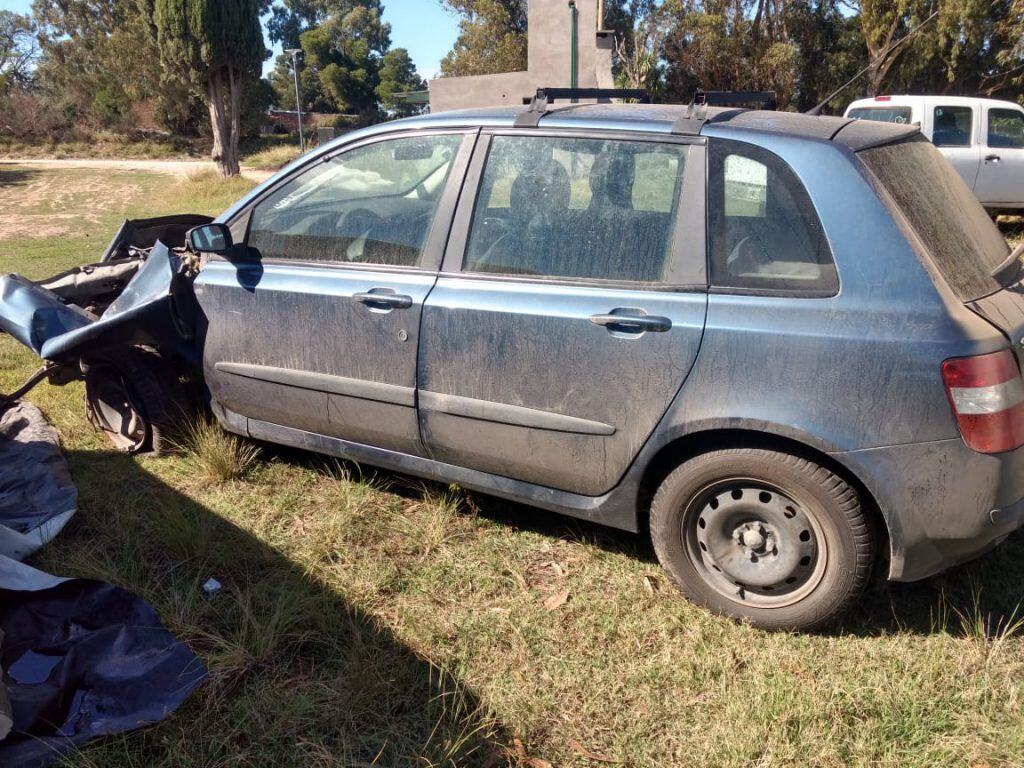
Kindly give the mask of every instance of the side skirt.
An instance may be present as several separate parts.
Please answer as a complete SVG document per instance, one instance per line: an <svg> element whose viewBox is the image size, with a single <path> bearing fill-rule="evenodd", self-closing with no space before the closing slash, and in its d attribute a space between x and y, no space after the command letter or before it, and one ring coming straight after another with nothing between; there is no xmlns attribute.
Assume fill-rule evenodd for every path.
<svg viewBox="0 0 1024 768"><path fill-rule="evenodd" d="M239 416L215 404L214 411L223 427L229 431L267 442L281 444L440 482L457 484L467 489L634 533L638 533L635 515L625 516L611 511L619 505L609 502L615 491L600 497L583 496L410 455Z"/></svg>

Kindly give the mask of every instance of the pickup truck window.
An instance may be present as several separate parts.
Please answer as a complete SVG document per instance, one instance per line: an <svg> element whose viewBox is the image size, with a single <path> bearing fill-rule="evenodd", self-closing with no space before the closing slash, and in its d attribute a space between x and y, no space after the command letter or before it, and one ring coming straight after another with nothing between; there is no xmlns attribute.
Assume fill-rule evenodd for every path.
<svg viewBox="0 0 1024 768"><path fill-rule="evenodd" d="M801 182L782 159L768 151L742 142L711 139L708 213L711 244L711 282L715 287L780 291L790 294L834 295L838 290L838 277L830 248L815 210Z"/></svg>
<svg viewBox="0 0 1024 768"><path fill-rule="evenodd" d="M998 148L1024 148L1024 113L1015 110L1005 109L991 109L989 113L988 138L987 142L989 147Z"/></svg>
<svg viewBox="0 0 1024 768"><path fill-rule="evenodd" d="M281 186L256 206L251 221L248 244L259 251L262 258L314 262L418 266L438 202L462 139L459 134L391 139L352 149L314 166Z"/></svg>
<svg viewBox="0 0 1024 768"><path fill-rule="evenodd" d="M922 136L910 140L863 151L859 156L873 176L889 195L916 235L931 261L962 301L972 301L995 292L1003 287L991 273L1008 257L1010 247L963 179L936 149Z"/></svg>
<svg viewBox="0 0 1024 768"><path fill-rule="evenodd" d="M491 144L476 204L463 268L465 272L624 281L657 282L663 279L671 248L681 186L689 147L678 144L574 138L495 136Z"/></svg>
<svg viewBox="0 0 1024 768"><path fill-rule="evenodd" d="M912 111L910 107L903 107L893 106L891 107L867 107L855 108L850 110L848 116L854 119L861 119L899 124L910 124L912 121Z"/></svg>
<svg viewBox="0 0 1024 768"><path fill-rule="evenodd" d="M967 147L971 145L973 120L973 109L969 107L953 106L939 106L934 108L933 117L933 134L932 141L936 147Z"/></svg>

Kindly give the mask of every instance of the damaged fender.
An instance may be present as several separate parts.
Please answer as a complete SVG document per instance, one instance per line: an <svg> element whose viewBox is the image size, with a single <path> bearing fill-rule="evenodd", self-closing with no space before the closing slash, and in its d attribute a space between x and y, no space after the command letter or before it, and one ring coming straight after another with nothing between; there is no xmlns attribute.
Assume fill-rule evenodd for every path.
<svg viewBox="0 0 1024 768"><path fill-rule="evenodd" d="M165 244L157 241L134 277L101 316L97 317L79 306L65 303L57 293L16 274L0 278L0 327L48 361L64 363L126 346L145 345L164 348L194 361L196 354L192 344L195 313L195 302L188 270L181 257Z"/></svg>

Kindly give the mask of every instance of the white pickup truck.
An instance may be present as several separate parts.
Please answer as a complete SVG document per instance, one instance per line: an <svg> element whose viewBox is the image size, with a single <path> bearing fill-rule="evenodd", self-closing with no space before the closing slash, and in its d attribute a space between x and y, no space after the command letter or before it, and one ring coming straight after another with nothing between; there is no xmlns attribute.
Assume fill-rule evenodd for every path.
<svg viewBox="0 0 1024 768"><path fill-rule="evenodd" d="M991 212L1011 211L1018 212L1024 208L1024 108L1012 102L967 97L891 95L857 100L846 109L846 117L896 123L919 124L923 133L935 144L974 191L980 202Z"/></svg>

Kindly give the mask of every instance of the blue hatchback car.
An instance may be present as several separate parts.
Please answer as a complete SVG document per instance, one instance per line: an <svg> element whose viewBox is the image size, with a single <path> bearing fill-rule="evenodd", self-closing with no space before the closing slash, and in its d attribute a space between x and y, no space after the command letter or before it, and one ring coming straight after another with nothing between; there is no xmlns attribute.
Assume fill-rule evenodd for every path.
<svg viewBox="0 0 1024 768"><path fill-rule="evenodd" d="M126 450L160 449L179 420L189 370L222 426L232 432L435 479L651 537L660 562L684 595L716 612L768 628L806 629L822 625L855 599L879 561L894 581L918 580L978 555L1004 539L1024 521L1024 390L1019 362L1024 338L1022 264L956 173L915 127L772 112L642 105L583 104L551 109L529 108L433 114L352 133L301 158L213 222L194 217L127 223L100 264L36 284L13 275L0 282L0 325L50 361L44 374L56 383L85 378L90 416Z"/></svg>

